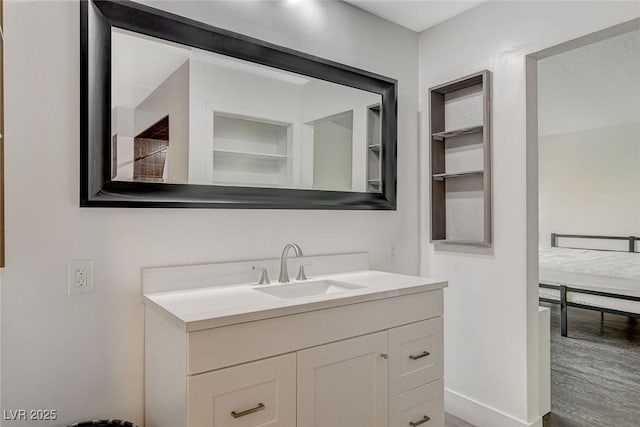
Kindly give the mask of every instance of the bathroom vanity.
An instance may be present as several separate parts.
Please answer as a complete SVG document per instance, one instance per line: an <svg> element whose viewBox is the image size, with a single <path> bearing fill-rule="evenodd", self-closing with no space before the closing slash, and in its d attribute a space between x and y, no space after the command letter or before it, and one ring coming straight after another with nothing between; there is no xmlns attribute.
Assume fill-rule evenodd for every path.
<svg viewBox="0 0 640 427"><path fill-rule="evenodd" d="M258 285L259 274L251 267L263 269L274 278L280 261L276 259L143 270L145 299L145 372L146 426L151 427L257 426L284 427L325 427L443 426L443 292L446 282L426 278L370 271L367 253L304 257L289 260L290 267L311 262L305 281Z"/></svg>

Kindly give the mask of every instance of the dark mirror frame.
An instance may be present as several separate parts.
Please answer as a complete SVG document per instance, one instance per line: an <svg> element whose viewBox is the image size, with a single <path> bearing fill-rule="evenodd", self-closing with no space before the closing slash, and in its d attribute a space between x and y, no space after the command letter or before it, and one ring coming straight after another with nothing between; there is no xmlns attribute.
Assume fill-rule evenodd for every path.
<svg viewBox="0 0 640 427"><path fill-rule="evenodd" d="M389 78L252 38L129 1L82 0L80 6L81 97L80 101L80 207L272 208L277 209L366 209L396 210L397 128L397 81ZM256 63L364 90L382 95L382 192L378 193L204 185L111 181L111 34L112 26Z"/></svg>

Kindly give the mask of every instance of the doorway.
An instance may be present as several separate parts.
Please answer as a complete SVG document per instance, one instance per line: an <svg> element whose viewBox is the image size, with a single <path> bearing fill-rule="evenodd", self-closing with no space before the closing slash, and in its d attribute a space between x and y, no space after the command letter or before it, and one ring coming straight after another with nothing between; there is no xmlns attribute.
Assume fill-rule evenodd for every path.
<svg viewBox="0 0 640 427"><path fill-rule="evenodd" d="M551 412L545 418L545 426L614 425L618 427L636 427L640 404L637 398L640 381L640 332L635 319L640 316L640 222L640 77L640 20L635 20L534 54L527 58L527 89L528 153L536 161L537 235L529 234L529 238L538 242L537 281L540 285L538 298L550 311Z"/></svg>

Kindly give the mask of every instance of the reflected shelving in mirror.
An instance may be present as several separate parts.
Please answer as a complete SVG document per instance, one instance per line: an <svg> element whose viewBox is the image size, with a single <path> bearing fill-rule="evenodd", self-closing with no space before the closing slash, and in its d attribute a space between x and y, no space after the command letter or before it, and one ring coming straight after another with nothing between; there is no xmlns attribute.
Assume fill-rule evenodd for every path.
<svg viewBox="0 0 640 427"><path fill-rule="evenodd" d="M479 175L483 174L485 172L482 170L475 170L473 171L463 171L459 172L447 173L433 174L432 176L434 180L442 180L451 178L466 177L466 176Z"/></svg>
<svg viewBox="0 0 640 427"><path fill-rule="evenodd" d="M287 155L276 154L257 152L252 152L231 150L221 149L215 149L214 153L221 155L241 156L261 158L279 160L287 160Z"/></svg>
<svg viewBox="0 0 640 427"><path fill-rule="evenodd" d="M477 126L473 126L441 132L433 133L432 138L439 141L442 141L448 138L452 138L473 133L482 132L483 128L482 124Z"/></svg>

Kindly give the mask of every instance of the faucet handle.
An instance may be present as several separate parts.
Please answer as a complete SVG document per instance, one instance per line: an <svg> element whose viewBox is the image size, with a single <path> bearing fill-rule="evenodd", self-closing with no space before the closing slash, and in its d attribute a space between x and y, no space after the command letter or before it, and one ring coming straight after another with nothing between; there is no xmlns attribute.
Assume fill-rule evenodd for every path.
<svg viewBox="0 0 640 427"><path fill-rule="evenodd" d="M296 279L296 280L301 281L307 280L307 277L305 273L304 267L307 266L312 265L312 263L310 262L302 262L304 263L300 263L298 273Z"/></svg>
<svg viewBox="0 0 640 427"><path fill-rule="evenodd" d="M260 280L259 278L258 284L261 285L266 284L270 284L270 281L268 277L267 269L263 267L260 267L252 266L252 270L257 270L261 271Z"/></svg>

